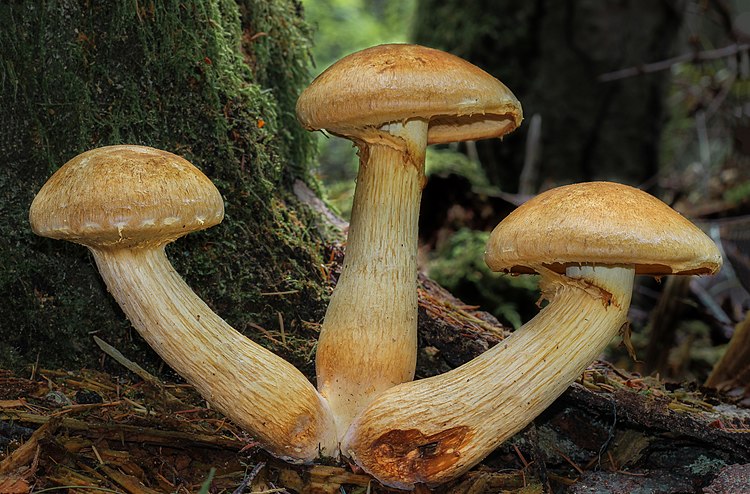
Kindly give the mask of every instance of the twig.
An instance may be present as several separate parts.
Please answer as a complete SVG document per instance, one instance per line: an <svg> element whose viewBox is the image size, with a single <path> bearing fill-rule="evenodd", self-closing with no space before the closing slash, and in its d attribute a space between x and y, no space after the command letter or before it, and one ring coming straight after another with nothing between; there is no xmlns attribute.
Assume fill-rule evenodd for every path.
<svg viewBox="0 0 750 494"><path fill-rule="evenodd" d="M277 339L272 336L270 332L261 326L255 323L247 322L246 325L260 332L267 338L275 344L285 346Z"/></svg>
<svg viewBox="0 0 750 494"><path fill-rule="evenodd" d="M264 462L259 462L252 470L249 474L247 474L241 483L233 492L233 494L242 494L249 484L253 481L260 471L267 464Z"/></svg>
<svg viewBox="0 0 750 494"><path fill-rule="evenodd" d="M37 454L38 447L41 440L53 434L62 422L58 419L54 420L48 420L32 434L30 438L1 461L0 462L0 474L6 474L11 472L32 462Z"/></svg>
<svg viewBox="0 0 750 494"><path fill-rule="evenodd" d="M98 438L121 440L126 442L147 443L157 445L173 446L181 444L203 445L204 446L237 451L244 445L242 441L225 437L220 437L209 434L163 430L116 423L92 423L66 417L62 418L56 417L59 426L71 430L78 431L84 436L92 436ZM0 412L0 420L13 420L26 423L45 424L53 419L47 416L15 411Z"/></svg>
<svg viewBox="0 0 750 494"><path fill-rule="evenodd" d="M584 473L583 469L578 465L568 456L559 449L554 447L552 449L560 456L570 465L581 475L585 474Z"/></svg>
<svg viewBox="0 0 750 494"><path fill-rule="evenodd" d="M94 444L91 444L91 448L95 455L100 465L105 465L105 463L100 454L97 448L96 448Z"/></svg>
<svg viewBox="0 0 750 494"><path fill-rule="evenodd" d="M289 290L285 291L265 292L260 293L261 296L279 296L293 294L299 293L299 290Z"/></svg>
<svg viewBox="0 0 750 494"><path fill-rule="evenodd" d="M278 317L281 339L283 346L286 347L287 342L286 344L285 327L283 317L281 312L277 312L278 316Z"/></svg>
<svg viewBox="0 0 750 494"><path fill-rule="evenodd" d="M112 468L103 465L98 468L104 472L107 476L124 489L131 494L159 494L159 491L151 489L142 484L139 479L131 475L126 474Z"/></svg>
<svg viewBox="0 0 750 494"><path fill-rule="evenodd" d="M603 74L598 77L599 82L608 82L636 76L670 69L674 65L685 62L700 62L729 57L750 50L750 44L745 43L739 44L735 43L715 50L698 51L691 53L687 53L668 59L657 62L627 68Z"/></svg>
<svg viewBox="0 0 750 494"><path fill-rule="evenodd" d="M79 413L101 408L117 406L124 402L121 400L111 402L90 404L82 404L68 405L57 411L52 413L51 416L55 416Z"/></svg>
<svg viewBox="0 0 750 494"><path fill-rule="evenodd" d="M72 485L63 485L61 486L56 486L34 491L35 494L41 494L41 493L57 491L62 490L78 490L82 489L95 491L112 493L116 494L120 494L120 492L115 490L100 487L96 486Z"/></svg>
<svg viewBox="0 0 750 494"><path fill-rule="evenodd" d="M513 447L517 455L521 461L523 465L524 469L526 469L530 466L528 462L518 447L514 444Z"/></svg>
<svg viewBox="0 0 750 494"><path fill-rule="evenodd" d="M116 361L129 370L140 377L144 381L158 389L164 398L167 405L171 407L185 408L183 402L169 392L161 382L155 377L136 363L131 361L115 348L110 345L96 336L93 336L94 341L100 348L104 352Z"/></svg>

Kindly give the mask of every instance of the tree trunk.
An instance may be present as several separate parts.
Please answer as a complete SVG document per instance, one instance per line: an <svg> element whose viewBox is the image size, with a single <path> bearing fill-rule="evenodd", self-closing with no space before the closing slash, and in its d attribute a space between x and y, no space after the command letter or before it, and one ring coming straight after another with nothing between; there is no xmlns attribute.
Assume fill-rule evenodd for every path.
<svg viewBox="0 0 750 494"><path fill-rule="evenodd" d="M19 367L36 361L45 366L94 366L100 354L90 338L93 332L106 337L124 353L146 353L151 364L158 362L108 295L86 248L33 236L28 225L28 208L35 193L55 170L78 153L100 146L123 143L147 145L177 153L197 165L219 188L226 203L226 218L220 226L178 241L168 252L175 266L202 298L238 330L249 333L300 367L309 370L317 323L322 318L327 294L325 246L332 240L315 227L315 214L296 200L291 188L295 180L311 181L308 169L313 156L313 139L295 122L294 105L298 91L308 82L309 33L296 0L217 0L116 2L63 0L48 2L4 2L0 9L0 147L3 158L0 251L4 268L0 277L0 367ZM265 336L253 329L256 324L267 330ZM283 318L284 338L278 337Z"/></svg>
<svg viewBox="0 0 750 494"><path fill-rule="evenodd" d="M418 42L444 49L469 60L488 71L508 85L523 104L526 123L501 143L494 141L477 142L479 156L491 181L507 192L516 192L526 156L535 150L537 157L536 169L529 165L523 177L532 189L576 181L611 180L638 185L653 178L657 172L659 142L664 113L663 103L669 71L612 82L600 82L597 77L607 72L667 58L674 53L685 4L682 0L649 1L635 0L534 1L524 2L489 0L470 2L459 0L419 0L415 37ZM539 128L539 139L531 137L533 127ZM532 138L530 149L525 149L528 138Z"/></svg>

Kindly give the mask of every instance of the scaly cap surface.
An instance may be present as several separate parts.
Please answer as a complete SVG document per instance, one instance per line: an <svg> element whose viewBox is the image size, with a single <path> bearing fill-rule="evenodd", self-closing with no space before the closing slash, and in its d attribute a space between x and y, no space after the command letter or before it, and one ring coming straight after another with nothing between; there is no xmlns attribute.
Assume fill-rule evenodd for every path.
<svg viewBox="0 0 750 494"><path fill-rule="evenodd" d="M606 182L591 182L559 187L542 193L520 206L504 219L493 231L487 246L485 257L488 266L495 271L526 273L534 271L534 266L542 265L557 272L564 272L567 265L635 265L636 273L653 275L684 274L713 274L722 266L722 258L714 242L695 225L658 199L640 190L625 185Z"/></svg>
<svg viewBox="0 0 750 494"><path fill-rule="evenodd" d="M414 118L429 120L428 144L432 144L499 137L512 131L520 125L522 118L521 104L505 85L481 69L466 61L448 53L418 45L400 44L387 44L366 49L344 57L320 74L301 95L297 103L298 120L309 130L325 129L336 135L356 137L368 129L374 129L391 122L401 122Z"/></svg>
<svg viewBox="0 0 750 494"><path fill-rule="evenodd" d="M42 236L67 240L89 246L106 247L115 246L130 247L141 243L164 244L192 231L204 229L219 223L223 217L224 207L220 193L208 178L188 161L172 153L142 146L121 145L97 148L74 157L59 169L42 188L33 201L30 210L30 221L34 232Z"/></svg>

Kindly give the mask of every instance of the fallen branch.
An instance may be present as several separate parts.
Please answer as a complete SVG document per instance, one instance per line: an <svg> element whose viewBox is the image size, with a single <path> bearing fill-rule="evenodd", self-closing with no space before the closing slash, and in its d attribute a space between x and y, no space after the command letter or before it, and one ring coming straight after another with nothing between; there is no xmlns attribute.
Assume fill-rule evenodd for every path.
<svg viewBox="0 0 750 494"><path fill-rule="evenodd" d="M168 408L173 409L178 409L187 408L183 402L168 391L160 380L151 374L136 363L128 359L118 350L96 336L92 337L101 350L123 366L138 376L144 381L158 390L163 398Z"/></svg>
<svg viewBox="0 0 750 494"><path fill-rule="evenodd" d="M608 82L650 73L666 70L679 63L691 62L696 63L730 57L738 54L750 50L750 44L744 43L740 44L734 44L714 50L698 51L691 53L687 53L668 59L656 62L622 69L600 75L597 79L601 82Z"/></svg>
<svg viewBox="0 0 750 494"><path fill-rule="evenodd" d="M145 443L172 447L181 445L190 446L199 445L209 447L238 451L247 445L243 440L207 434L178 431L162 430L125 424L111 423L92 423L66 417L59 420L58 426L77 432L84 436L97 438L112 439L125 442ZM0 420L10 420L33 424L48 424L53 417L17 411L0 412Z"/></svg>

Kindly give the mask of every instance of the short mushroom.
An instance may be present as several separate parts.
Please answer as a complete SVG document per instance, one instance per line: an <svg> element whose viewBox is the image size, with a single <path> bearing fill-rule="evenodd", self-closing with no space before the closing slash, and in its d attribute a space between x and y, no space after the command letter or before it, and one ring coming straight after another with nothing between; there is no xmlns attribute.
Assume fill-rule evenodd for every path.
<svg viewBox="0 0 750 494"><path fill-rule="evenodd" d="M493 270L514 273L540 273L543 296L549 302L537 316L508 338L470 362L443 375L400 385L383 392L354 422L342 446L360 466L387 485L411 489L416 483L439 484L460 475L525 426L547 407L586 369L625 324L635 275L712 274L720 268L722 261L718 249L702 231L655 197L634 188L613 183L597 182L561 187L545 192L519 207L495 228L487 245L486 261Z"/></svg>
<svg viewBox="0 0 750 494"><path fill-rule="evenodd" d="M519 102L501 82L475 66L450 54L416 45L394 44L373 47L345 57L319 75L301 95L297 104L298 119L309 130L324 129L333 134L351 139L358 148L360 161L343 269L332 296L323 324L317 349L316 366L319 392L330 402L341 435L345 432L354 416L374 397L389 387L413 379L417 350L416 324L417 320L417 234L420 200L424 177L424 157L427 144L499 137L513 130L520 124L522 114Z"/></svg>
<svg viewBox="0 0 750 494"><path fill-rule="evenodd" d="M72 241L88 247L109 290L139 333L170 366L196 388L208 402L258 438L271 453L287 459L309 461L323 454L334 455L337 447L333 420L328 407L308 380L292 365L237 332L211 310L190 288L173 268L165 254L165 245L188 233L218 224L223 219L224 207L221 195L208 178L186 160L170 153L142 146L110 146L91 150L75 157L58 170L41 189L31 205L30 220L34 232L43 236Z"/></svg>

